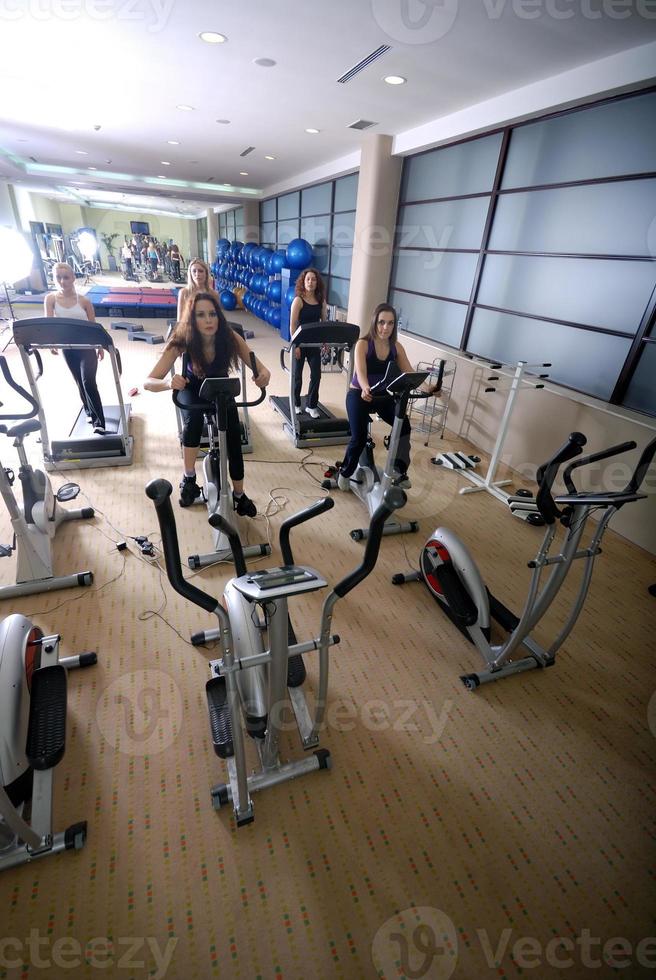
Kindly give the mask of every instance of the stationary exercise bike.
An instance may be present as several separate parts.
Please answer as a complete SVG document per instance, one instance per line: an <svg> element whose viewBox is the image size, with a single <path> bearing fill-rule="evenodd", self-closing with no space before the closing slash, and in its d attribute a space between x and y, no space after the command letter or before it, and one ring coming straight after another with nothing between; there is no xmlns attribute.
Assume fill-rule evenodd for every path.
<svg viewBox="0 0 656 980"><path fill-rule="evenodd" d="M97 663L96 653L91 652L59 659L59 635L45 636L30 620L19 614L12 614L0 623L0 871L65 850L80 849L86 840L87 821L75 823L60 832L52 832L54 768L65 754L67 668L87 667Z"/></svg>
<svg viewBox="0 0 656 980"><path fill-rule="evenodd" d="M209 442L209 449L203 461L204 486L203 491L209 516L220 514L229 521L233 512L232 493L228 477L227 440L227 413L229 404L240 396L241 386L239 378L204 378L199 394L205 401L196 403L181 402L177 391L173 391L173 401L177 408L205 411ZM230 543L224 531L214 528L214 550L206 555L189 555L188 562L192 569L202 568L233 557ZM246 557L269 555L271 547L266 543L250 545L242 550ZM266 398L266 389L262 389L256 400L235 402L238 408L250 408L259 404ZM257 374L255 354L251 352L251 367L255 378ZM185 356L182 369L186 377L186 360Z"/></svg>
<svg viewBox="0 0 656 980"><path fill-rule="evenodd" d="M371 404L371 413L376 411L376 392L380 395L386 392L393 396L395 404L395 414L391 434L385 440L388 450L383 473L377 468L373 451L375 447L370 426L366 444L361 454L356 470L350 478L350 489L366 506L371 517L381 504L387 490L404 478L395 468L403 425L409 401L428 398L431 394L415 390L428 378L428 372L411 372L398 374L395 365L390 363L384 378L370 389L375 399ZM384 523L383 535L417 532L419 526L416 521L400 522L393 518ZM359 541L367 538L368 528L357 528L350 531L351 539ZM333 489L338 486L337 477L333 476L321 482L324 489Z"/></svg>
<svg viewBox="0 0 656 980"><path fill-rule="evenodd" d="M473 691L483 684L532 669L553 666L557 652L573 628L584 604L591 580L595 558L601 551L600 542L613 515L625 505L646 497L638 492L656 451L656 438L646 446L626 487L619 491L578 491L571 476L575 469L619 455L636 447L635 441L627 442L581 458L569 464L562 474L567 494L552 496L552 485L561 466L580 454L587 440L584 435L574 432L549 461L539 468L537 474L538 491L536 499L538 510L546 525L545 535L535 559L527 563L533 571L523 610L519 617L488 591L470 552L452 531L438 527L426 543L420 557L420 572L393 575L394 585L421 579L447 615L480 652L486 665L485 670L460 676L466 688ZM565 623L552 643L545 649L530 635L554 601L574 561L585 559L580 587ZM593 512L601 516L587 548L578 549L588 519ZM560 555L548 556L559 522L567 530ZM502 644L492 644L490 618L494 619L509 635ZM540 590L542 570L552 565L550 576ZM520 652L529 655L510 659Z"/></svg>
<svg viewBox="0 0 656 980"><path fill-rule="evenodd" d="M0 465L0 491L10 516L14 534L13 544L0 546L0 557L9 557L15 550L17 555L16 585L0 587L0 599L4 599L79 586L90 586L93 581L92 571L77 572L66 576L53 576L52 542L60 524L66 521L93 518L94 510L90 507L74 510L65 510L60 506L59 499L53 492L49 477L43 471L34 469L28 461L23 443L26 435L40 430L40 422L33 417L38 413L38 402L13 379L5 358L0 355L0 369L8 385L29 403L29 412L0 415L0 419L24 420L10 427L0 424L0 432L13 439L20 463L18 478L22 486L23 508L18 507L13 490L15 475L13 471ZM74 491L71 496L66 495L61 499L73 499L78 494Z"/></svg>
<svg viewBox="0 0 656 980"><path fill-rule="evenodd" d="M290 529L328 510L335 504L329 496L286 520L280 528L280 546L284 564L271 570L247 573L238 533L220 514L214 514L209 522L227 534L232 548L237 576L228 585L238 599L228 603L228 612L219 601L196 588L182 577L178 541L171 502L172 484L160 479L149 483L145 491L155 505L159 521L168 577L174 590L218 618L222 642L223 659L211 663L211 677L206 686L214 751L227 761L229 782L212 787L211 796L215 810L232 801L237 827L253 821L253 806L249 794L318 769L331 768L329 751L318 748L318 735L323 723L327 698L329 647L339 643L339 637L330 633L334 605L372 571L377 559L385 518L406 500L400 487L391 488L371 521L365 554L360 566L336 585L324 601L318 638L290 646L288 631L288 597L308 594L328 585L316 569L295 564L289 539ZM242 728L242 715L250 731L253 705L243 700L239 682L256 671L264 685L263 728L253 732L260 757L261 769L248 775ZM315 713L311 716L300 686L289 683L289 662L299 654L319 650L319 679ZM311 756L283 764L279 752L283 708L290 701L304 748L314 750ZM266 648L257 610L258 605L263 614L268 644Z"/></svg>

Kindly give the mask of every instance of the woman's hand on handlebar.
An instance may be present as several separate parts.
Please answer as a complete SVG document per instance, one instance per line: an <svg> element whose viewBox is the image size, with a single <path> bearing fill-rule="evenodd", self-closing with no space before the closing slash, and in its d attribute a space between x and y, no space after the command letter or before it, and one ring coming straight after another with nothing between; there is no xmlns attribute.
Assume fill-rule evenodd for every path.
<svg viewBox="0 0 656 980"><path fill-rule="evenodd" d="M369 385L362 385L361 397L363 401L369 402L373 401L373 396L371 392L371 389Z"/></svg>
<svg viewBox="0 0 656 980"><path fill-rule="evenodd" d="M270 371L262 365L260 367L260 371L258 375L253 375L253 381L258 387L262 389L267 387L270 381Z"/></svg>
<svg viewBox="0 0 656 980"><path fill-rule="evenodd" d="M179 391L184 390L188 383L188 379L183 376L179 374L174 374L171 379L170 384L171 390L177 390Z"/></svg>

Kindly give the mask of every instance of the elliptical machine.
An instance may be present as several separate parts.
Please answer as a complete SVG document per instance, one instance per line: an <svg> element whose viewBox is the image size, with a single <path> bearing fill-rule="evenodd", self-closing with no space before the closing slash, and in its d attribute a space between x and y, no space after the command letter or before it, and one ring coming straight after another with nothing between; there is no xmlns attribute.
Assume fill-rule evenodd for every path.
<svg viewBox="0 0 656 980"><path fill-rule="evenodd" d="M43 471L33 469L27 458L23 442L27 434L41 430L40 421L34 417L40 409L36 400L14 381L4 356L0 356L0 369L8 385L29 403L30 410L21 414L2 414L0 419L24 420L10 427L0 424L0 432L15 440L13 444L17 451L20 463L18 478L22 486L23 508L19 507L13 492L14 472L0 464L0 492L9 513L14 533L13 544L0 546L0 557L8 557L16 550L16 585L0 587L0 600L79 586L90 586L94 580L92 571L77 572L66 576L53 576L52 542L60 524L66 521L93 518L94 510L90 507L74 510L65 510L60 505L59 498L53 492L49 477ZM75 492L61 499L73 499L80 492Z"/></svg>
<svg viewBox="0 0 656 980"><path fill-rule="evenodd" d="M415 390L427 379L428 372L401 373L393 377L396 367L390 363L384 378L371 389L373 395L386 392L394 397L395 413L391 434L384 440L388 450L382 475L376 465L374 454L375 444L372 439L370 426L366 444L361 454L356 470L350 478L350 489L365 505L371 517L376 512L389 488L400 483L402 477L393 465L397 457L403 424L409 402L430 397L430 393ZM419 527L416 521L399 522L395 519L388 519L383 528L383 535L417 532ZM351 538L357 541L366 540L368 528L358 528L350 531ZM336 476L332 476L322 482L322 489L333 489L338 487ZM370 411L375 414L376 406L375 397Z"/></svg>
<svg viewBox="0 0 656 980"><path fill-rule="evenodd" d="M67 668L88 667L98 662L94 651L59 659L59 635L46 636L26 617L14 613L0 623L0 871L65 850L80 849L86 841L87 821L72 824L63 831L54 833L52 816L54 769L64 755L66 718Z"/></svg>
<svg viewBox="0 0 656 980"><path fill-rule="evenodd" d="M204 378L200 390L200 396L205 400L201 403L182 403L179 399L179 393L174 390L173 399L176 408L205 411L209 443L209 449L203 461L204 486L203 492L210 520L213 515L220 514L229 522L232 511L232 496L228 476L227 445L227 413L229 404L240 395L241 387L239 378ZM192 569L199 569L233 557L228 535L209 520L214 529L214 550L206 555L190 555L187 562ZM271 549L268 543L250 545L242 549L246 557L270 555ZM253 401L244 400L236 403L237 408L250 408L259 404L266 398L266 389L262 389L258 398ZM251 367L255 378L257 374L255 354L251 352ZM186 357L182 369L186 375Z"/></svg>
<svg viewBox="0 0 656 980"><path fill-rule="evenodd" d="M212 787L211 796L215 810L232 801L237 827L253 821L253 805L249 794L318 769L330 769L330 752L317 748L327 700L329 647L339 643L339 637L330 633L334 605L372 571L377 559L384 522L391 510L403 505L406 496L400 488L391 488L371 521L365 554L361 565L338 583L324 601L318 638L290 646L288 630L288 598L325 588L327 583L316 569L295 564L289 540L290 529L332 508L334 501L329 496L286 520L279 531L283 566L248 574L237 532L220 514L212 515L209 522L228 536L232 549L237 575L229 584L239 601L226 611L219 601L187 582L182 574L176 528L170 499L173 489L168 481L159 479L147 484L146 493L156 506L169 581L176 591L218 618L222 642L223 658L210 664L212 675L206 686L214 752L227 761L229 782ZM289 663L293 657L314 650L319 650L319 679L315 713L312 718L300 687L289 684ZM289 694L304 749L314 749L311 756L283 764L278 753L283 711ZM252 729L253 703L245 703L239 684L255 672L263 683L263 725ZM261 769L248 775L242 728L242 714L259 750ZM265 649L262 630L254 614L258 605L264 616L269 648Z"/></svg>
<svg viewBox="0 0 656 980"><path fill-rule="evenodd" d="M584 604L591 580L595 558L601 551L600 542L613 515L625 505L646 497L638 492L656 451L656 437L646 446L629 481L622 491L578 492L572 478L574 469L614 457L637 447L635 441L626 442L583 457L565 467L563 478L568 493L552 497L552 485L561 466L581 453L587 439L575 431L549 461L537 470L537 508L546 526L544 538L535 559L528 563L533 572L521 617L517 616L488 590L469 551L456 535L446 528L438 527L426 543L420 556L420 572L393 575L392 582L397 585L416 580L423 581L446 614L479 651L486 665L485 670L463 675L460 679L468 690L473 691L483 684L532 669L553 666L558 651L573 628ZM576 559L585 559L582 580L568 617L554 641L545 649L530 635L554 601L573 563ZM587 548L578 549L588 519L593 512L603 512ZM567 531L560 555L548 557L557 527L558 521ZM505 642L496 645L491 642L490 617L509 633ZM552 565L548 579L540 590L542 570ZM519 651L529 654L514 661L510 658Z"/></svg>

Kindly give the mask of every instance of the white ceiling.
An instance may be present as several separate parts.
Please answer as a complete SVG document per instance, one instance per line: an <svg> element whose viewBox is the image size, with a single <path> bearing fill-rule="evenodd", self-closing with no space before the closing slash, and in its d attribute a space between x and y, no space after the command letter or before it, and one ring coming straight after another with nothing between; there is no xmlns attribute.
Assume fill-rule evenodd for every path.
<svg viewBox="0 0 656 980"><path fill-rule="evenodd" d="M232 0L185 0L21 0L0 10L2 61L0 65L0 176L34 189L59 188L64 198L197 215L204 207L261 197L267 189L360 149L362 134L347 127L361 117L377 123L368 131L394 135L517 88L656 39L656 0L477 0ZM391 48L345 85L336 79L381 45ZM206 44L197 37L205 29L226 34L225 44ZM408 84L392 87L381 81L386 74L405 75ZM277 65L267 68L254 64L255 58L273 58ZM177 104L191 104L195 111L179 111ZM248 146L256 147L245 159L239 155ZM321 130L317 136L305 133L308 126Z"/></svg>

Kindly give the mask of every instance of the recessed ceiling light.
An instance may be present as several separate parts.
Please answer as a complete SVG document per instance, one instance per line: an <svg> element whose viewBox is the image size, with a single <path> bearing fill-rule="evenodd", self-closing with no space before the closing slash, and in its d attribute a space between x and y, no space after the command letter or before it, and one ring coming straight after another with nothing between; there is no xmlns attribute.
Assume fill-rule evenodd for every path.
<svg viewBox="0 0 656 980"><path fill-rule="evenodd" d="M242 176L247 176L250 174L247 172L239 172L239 175Z"/></svg>
<svg viewBox="0 0 656 980"><path fill-rule="evenodd" d="M169 140L166 142L170 145L180 145L180 141L174 140Z"/></svg>
<svg viewBox="0 0 656 980"><path fill-rule="evenodd" d="M231 121L228 119L217 119L216 122L223 125L230 124Z"/></svg>
<svg viewBox="0 0 656 980"><path fill-rule="evenodd" d="M76 150L75 152L80 155L88 155L88 152L83 150Z"/></svg>
<svg viewBox="0 0 656 980"><path fill-rule="evenodd" d="M265 159L271 161L276 159L275 156L267 155L266 154Z"/></svg>
<svg viewBox="0 0 656 980"><path fill-rule="evenodd" d="M160 179L168 179L164 176L166 175L158 175L156 176Z"/></svg>
<svg viewBox="0 0 656 980"><path fill-rule="evenodd" d="M97 167L93 166L89 166L88 169L91 170L97 170Z"/></svg>
<svg viewBox="0 0 656 980"><path fill-rule="evenodd" d="M168 166L171 165L169 161L160 161L161 164L164 165Z"/></svg>
<svg viewBox="0 0 656 980"><path fill-rule="evenodd" d="M176 108L181 111L194 111L194 107L190 105L184 104L179 104L175 106L177 107Z"/></svg>
<svg viewBox="0 0 656 980"><path fill-rule="evenodd" d="M227 37L224 35L217 32L209 31L204 31L198 34L200 39L207 43L214 44L219 44L227 41Z"/></svg>
<svg viewBox="0 0 656 980"><path fill-rule="evenodd" d="M384 77L383 81L390 85L400 85L406 83L407 79L405 77L396 75L390 75Z"/></svg>
<svg viewBox="0 0 656 980"><path fill-rule="evenodd" d="M268 68L276 65L276 61L270 58L260 58L254 59L253 63L259 66Z"/></svg>
<svg viewBox="0 0 656 980"><path fill-rule="evenodd" d="M307 128L306 127L305 132L309 134L319 134L321 130L314 128Z"/></svg>

